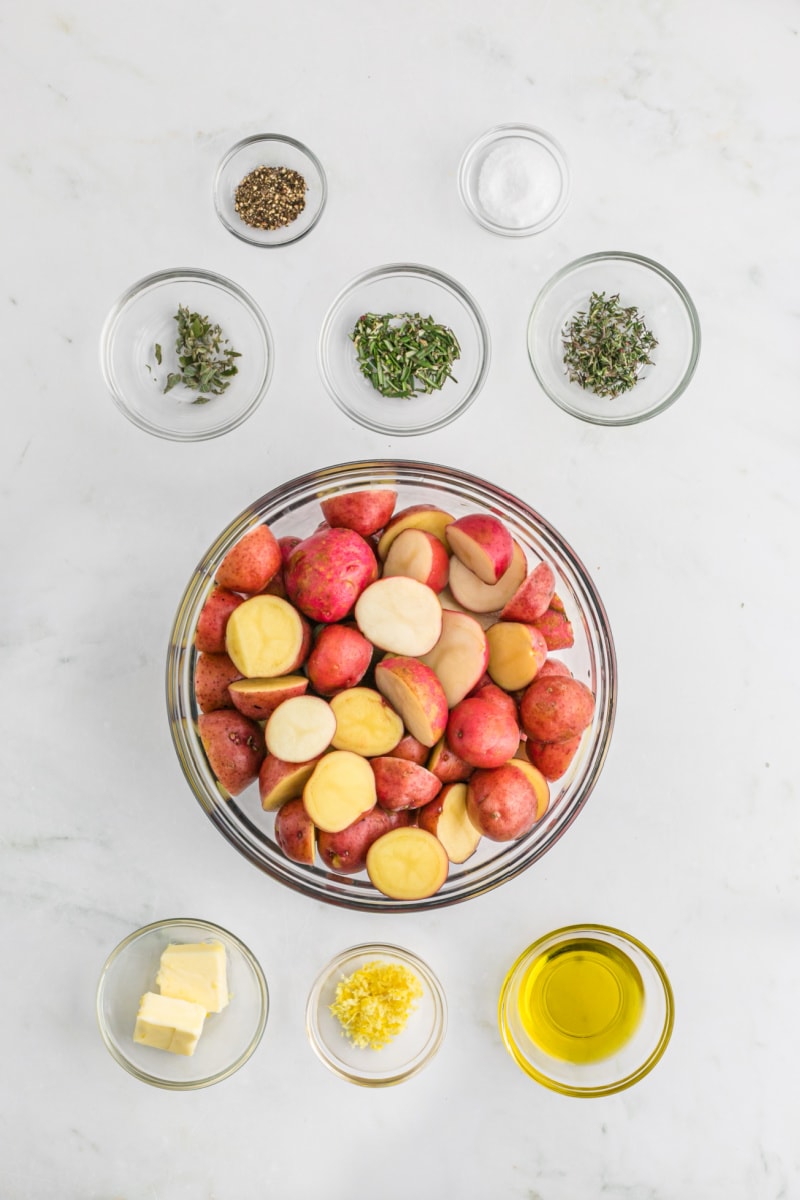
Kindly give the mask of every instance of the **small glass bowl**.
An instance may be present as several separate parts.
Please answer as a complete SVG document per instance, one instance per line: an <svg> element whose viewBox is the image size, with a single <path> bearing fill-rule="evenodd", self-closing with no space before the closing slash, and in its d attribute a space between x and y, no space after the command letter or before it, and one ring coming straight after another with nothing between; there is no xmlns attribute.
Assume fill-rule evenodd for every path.
<svg viewBox="0 0 800 1200"><path fill-rule="evenodd" d="M498 235L512 237L524 237L539 233L553 225L563 214L569 201L570 179L567 158L558 142L542 130L527 125L509 124L492 128L473 141L463 154L458 171L458 188L461 199L468 211L481 226ZM532 168L540 173L540 193L533 197L529 217L520 213L519 222L503 220L488 205L481 173L490 157L504 173L505 180L512 190L520 185L519 169L500 162L504 152L515 150L528 157Z"/></svg>
<svg viewBox="0 0 800 1200"><path fill-rule="evenodd" d="M674 1000L671 987L663 967L647 947L630 935L606 926L589 924L563 927L537 940L519 956L506 976L499 999L498 1016L501 1035L507 1050L525 1073L550 1089L573 1097L594 1097L610 1095L628 1088L646 1076L661 1058L671 1037L674 1021ZM594 956L586 978L598 981L608 996L617 988L620 1006L624 999L613 974L601 963L604 956L624 962L640 980L642 1010L638 1022L622 1046L607 1056L593 1061L576 1062L553 1056L535 1042L525 1029L520 1016L520 1002L528 970L535 961L546 955L551 963L577 941ZM564 1029L555 1016L550 1017L560 1037L578 1047L586 1034ZM579 1014L575 1023L586 1029L584 1012L579 1003L569 1011Z"/></svg>
<svg viewBox="0 0 800 1200"><path fill-rule="evenodd" d="M119 1064L139 1080L164 1089L178 1091L199 1089L221 1081L236 1072L251 1056L261 1040L267 1021L269 1004L268 987L261 967L249 948L230 932L210 922L190 918L159 920L132 933L119 944L106 961L99 980L96 999L97 1020L106 1047ZM194 943L208 940L219 941L225 946L230 1003L221 1012L209 1014L193 1056L183 1056L135 1043L133 1035L141 995L154 989L161 955L169 943Z"/></svg>
<svg viewBox="0 0 800 1200"><path fill-rule="evenodd" d="M681 282L661 265L640 255L612 250L581 257L558 271L542 289L531 312L527 335L529 357L536 377L548 396L566 412L585 421L608 426L635 424L661 413L677 400L689 383L697 365L701 340L699 318L692 300ZM644 367L634 388L614 398L600 396L568 379L563 359L562 332L577 312L587 310L592 292L605 293L608 298L618 293L622 306L635 306L658 342L651 355L655 365Z"/></svg>
<svg viewBox="0 0 800 1200"><path fill-rule="evenodd" d="M318 350L319 369L329 394L344 413L364 427L389 435L413 435L440 429L461 415L473 403L486 379L490 355L489 331L484 317L468 292L455 280L431 268L412 264L391 264L367 271L350 282L335 299L323 321ZM460 345L460 358L452 365L455 378L447 380L441 390L411 398L384 398L360 372L351 334L359 318L367 312L382 314L418 313L452 329Z"/></svg>
<svg viewBox="0 0 800 1200"><path fill-rule="evenodd" d="M266 319L251 297L234 282L213 273L192 269L175 269L153 274L134 284L116 303L107 317L101 336L101 368L117 409L138 427L151 434L176 441L199 441L225 434L244 422L257 409L270 383L273 366L272 336ZM178 367L175 346L177 330L175 315L181 305L219 325L230 346L242 356L236 360L238 371L223 394L214 396L206 403L195 403L199 394L179 384L164 394L167 375ZM161 346L162 363L157 363L155 345Z"/></svg>
<svg viewBox="0 0 800 1200"><path fill-rule="evenodd" d="M412 953L394 945L364 944L349 949L336 956L320 974L310 991L306 1011L306 1029L313 1050L328 1069L347 1081L367 1087L386 1087L405 1081L423 1069L439 1050L445 1036L447 1016L446 1000L440 983L429 967ZM404 966L412 971L422 986L423 993L403 1030L380 1050L356 1047L345 1035L338 1020L330 1011L338 983L374 960Z"/></svg>
<svg viewBox="0 0 800 1200"><path fill-rule="evenodd" d="M230 149L219 164L214 181L214 203L217 214L224 227L235 236L252 245L266 248L287 245L302 239L314 228L323 213L327 196L327 179L321 162L305 145L290 137L277 134L260 134L245 138ZM299 173L307 184L305 207L299 215L287 225L274 230L260 229L246 223L235 209L235 190L246 176L260 166L289 168Z"/></svg>

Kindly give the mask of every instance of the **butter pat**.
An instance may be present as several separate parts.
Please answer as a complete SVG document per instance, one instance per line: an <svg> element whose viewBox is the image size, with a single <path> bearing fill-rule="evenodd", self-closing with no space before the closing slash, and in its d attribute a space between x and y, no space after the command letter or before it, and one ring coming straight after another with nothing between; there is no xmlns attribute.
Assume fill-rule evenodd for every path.
<svg viewBox="0 0 800 1200"><path fill-rule="evenodd" d="M219 1013L229 1002L225 949L220 941L189 944L171 944L162 952L156 983L161 995L192 1002L203 1007L205 1013Z"/></svg>
<svg viewBox="0 0 800 1200"><path fill-rule="evenodd" d="M185 1000L149 992L141 997L133 1038L138 1043L185 1056L192 1056L203 1029L206 1013L202 1005Z"/></svg>

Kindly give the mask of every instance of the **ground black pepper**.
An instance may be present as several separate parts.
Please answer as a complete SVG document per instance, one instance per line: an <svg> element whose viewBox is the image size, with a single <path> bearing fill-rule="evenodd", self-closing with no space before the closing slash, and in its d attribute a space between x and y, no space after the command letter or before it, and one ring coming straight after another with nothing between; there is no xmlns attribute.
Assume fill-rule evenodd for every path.
<svg viewBox="0 0 800 1200"><path fill-rule="evenodd" d="M235 195L235 209L243 221L252 227L267 230L275 230L288 225L298 217L305 207L306 180L296 170L285 167L258 166L239 183Z"/></svg>

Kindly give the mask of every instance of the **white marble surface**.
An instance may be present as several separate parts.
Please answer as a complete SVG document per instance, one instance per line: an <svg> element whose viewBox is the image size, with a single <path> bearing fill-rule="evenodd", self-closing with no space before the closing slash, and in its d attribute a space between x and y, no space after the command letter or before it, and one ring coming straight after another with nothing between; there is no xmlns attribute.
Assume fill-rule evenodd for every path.
<svg viewBox="0 0 800 1200"><path fill-rule="evenodd" d="M800 808L797 794L798 388L797 210L800 203L800 8L789 0L639 0L494 0L241 4L16 0L2 12L3 409L2 750L3 1067L0 1088L0 1194L4 1200L298 1200L360 1196L529 1200L773 1200L800 1195L796 1092L800 979ZM585 559L605 600L616 636L620 682L617 728L602 779L580 820L536 868L485 898L422 918L388 919L322 907L273 884L221 840L187 789L169 739L163 700L164 653L175 605L190 571L222 524L279 481L323 465L371 456L420 458L463 468L510 487L550 519ZM678 1002L675 1034L664 1061L642 1085L611 1099L580 1103L529 1082L503 1050L495 1025L496 996L507 964L540 932L579 919L623 926L651 945L669 970ZM691 390L666 414L637 428L602 430L562 415L538 389L526 359L525 322L540 284L573 256L614 247L659 259L685 282L699 309L705 343ZM109 306L133 280L170 265L206 267L234 277L264 306L276 341L276 368L268 400L247 425L220 440L186 446L147 437L115 412L99 375L98 335ZM110 1059L94 1027L94 987L105 956L129 930L165 915L202 915L235 930L259 955L271 983L272 1013L260 1051L236 1077L203 1092L174 1096L134 1082ZM427 437L389 440L351 425L327 399L316 371L316 337L328 302L354 273L394 259L429 263L458 277L481 303L494 336L491 372L479 400L458 423ZM407 1085L373 1094L326 1073L304 1039L303 1002L318 967L340 948L373 937L402 941L438 970L451 1003L448 1039L434 1064ZM298 246L272 253L241 245L216 221L209 187L221 153L240 136L267 129L311 144L329 171L330 203L319 227ZM572 204L553 230L524 241L495 238L467 218L454 179L462 148L485 127L510 120L549 129L566 147L573 169Z"/></svg>

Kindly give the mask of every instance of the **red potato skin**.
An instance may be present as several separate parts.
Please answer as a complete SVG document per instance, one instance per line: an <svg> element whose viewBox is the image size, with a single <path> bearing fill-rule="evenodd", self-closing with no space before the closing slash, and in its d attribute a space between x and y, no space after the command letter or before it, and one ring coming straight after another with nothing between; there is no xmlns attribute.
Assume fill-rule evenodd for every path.
<svg viewBox="0 0 800 1200"><path fill-rule="evenodd" d="M313 865L316 852L316 828L307 813L301 799L297 798L286 802L276 813L274 831L277 844L284 854L292 861L305 865Z"/></svg>
<svg viewBox="0 0 800 1200"><path fill-rule="evenodd" d="M530 623L542 616L549 609L555 590L555 577L552 569L548 563L540 562L528 575L524 581L501 611L501 619Z"/></svg>
<svg viewBox="0 0 800 1200"><path fill-rule="evenodd" d="M231 709L235 708L228 689L229 684L242 678L241 673L226 653L203 653L198 656L195 663L194 686L195 698L199 708L205 713L223 709Z"/></svg>
<svg viewBox="0 0 800 1200"><path fill-rule="evenodd" d="M256 594L264 590L281 566L281 553L277 541L267 525L259 525L249 531L225 555L216 573L216 582L221 586L237 592Z"/></svg>
<svg viewBox="0 0 800 1200"><path fill-rule="evenodd" d="M326 528L316 532L295 547L284 570L284 577L288 599L303 613L314 621L334 623L343 619L350 613L361 592L378 578L377 560L370 546L359 534L344 528Z"/></svg>
<svg viewBox="0 0 800 1200"><path fill-rule="evenodd" d="M533 787L525 775L510 761L494 769L476 771L467 784L467 813L475 828L490 840L503 842L517 839L529 831L537 821L538 800Z"/></svg>
<svg viewBox="0 0 800 1200"><path fill-rule="evenodd" d="M512 758L519 744L519 725L498 703L478 697L472 697L461 702L451 711L446 732L447 746L457 755L476 768L497 768Z"/></svg>
<svg viewBox="0 0 800 1200"><path fill-rule="evenodd" d="M278 545L280 549L282 566L286 566L292 553L295 548L302 540L299 536L285 535L278 539Z"/></svg>
<svg viewBox="0 0 800 1200"><path fill-rule="evenodd" d="M225 630L230 613L243 602L243 597L227 588L215 586L209 594L199 615L195 633L195 647L200 653L225 653Z"/></svg>
<svg viewBox="0 0 800 1200"><path fill-rule="evenodd" d="M428 769L440 779L443 784L467 781L473 773L475 768L450 749L444 737L433 749L427 764Z"/></svg>
<svg viewBox="0 0 800 1200"><path fill-rule="evenodd" d="M548 742L565 741L578 735L590 724L594 713L594 698L590 690L581 681L561 676L548 676L535 679L524 692L520 706L520 715L522 726L527 737L535 741Z"/></svg>
<svg viewBox="0 0 800 1200"><path fill-rule="evenodd" d="M375 489L359 491L327 498L320 503L325 520L330 527L348 528L367 538L384 528L391 518L396 504L397 492L389 489Z"/></svg>
<svg viewBox="0 0 800 1200"><path fill-rule="evenodd" d="M355 874L365 869L367 852L376 839L392 829L409 823L407 814L403 812L390 813L377 806L344 829L336 833L317 832L317 847L320 857L328 868L342 874Z"/></svg>
<svg viewBox="0 0 800 1200"><path fill-rule="evenodd" d="M542 742L529 739L525 742L525 751L529 761L535 766L548 781L554 781L559 779L565 774L577 752L582 740L581 734L561 742Z"/></svg>
<svg viewBox="0 0 800 1200"><path fill-rule="evenodd" d="M266 721L278 706L286 700L306 693L309 681L297 675L298 682L292 686L288 686L272 695L268 693L242 694L228 687L228 691L232 706L253 720Z"/></svg>
<svg viewBox="0 0 800 1200"><path fill-rule="evenodd" d="M306 663L306 672L312 686L320 695L331 696L344 689L356 686L362 679L371 665L373 656L373 645L355 627L337 624L324 627L319 633Z"/></svg>
<svg viewBox="0 0 800 1200"><path fill-rule="evenodd" d="M219 782L231 796L236 796L257 779L260 767L266 753L264 737L262 727L231 708L201 714L198 719L198 732L211 769Z"/></svg>
<svg viewBox="0 0 800 1200"><path fill-rule="evenodd" d="M498 705L519 726L518 706L513 696L494 683L490 681L482 683L470 693L470 697L478 698Z"/></svg>
<svg viewBox="0 0 800 1200"><path fill-rule="evenodd" d="M295 795L290 798L293 800L301 798L305 781L302 777L303 768L313 768L320 759L316 758L298 763L289 763L268 752L261 764L258 776L259 792L262 803L268 795L290 775L301 781L296 784L297 790Z"/></svg>
<svg viewBox="0 0 800 1200"><path fill-rule="evenodd" d="M399 758L425 766L430 753L429 748L425 746L410 734L406 734L391 752L393 757Z"/></svg>
<svg viewBox="0 0 800 1200"><path fill-rule="evenodd" d="M544 614L531 623L543 635L548 651L571 648L574 644L574 632L571 624L562 609L558 609L551 605Z"/></svg>
<svg viewBox="0 0 800 1200"><path fill-rule="evenodd" d="M459 535L463 535L486 553L492 565L486 564L487 576L484 578L479 567L476 572L485 584L493 585L503 576L511 564L513 553L513 540L507 527L495 517L486 513L476 513L460 517L448 527L447 536L450 548L457 557L461 558Z"/></svg>
<svg viewBox="0 0 800 1200"><path fill-rule="evenodd" d="M423 766L412 762L391 756L380 756L369 760L375 777L378 803L386 810L394 812L420 808L435 798L441 789L442 783L434 774Z"/></svg>
<svg viewBox="0 0 800 1200"><path fill-rule="evenodd" d="M545 677L552 676L572 677L572 673L567 665L560 660L548 658L539 669L536 678L540 679Z"/></svg>

